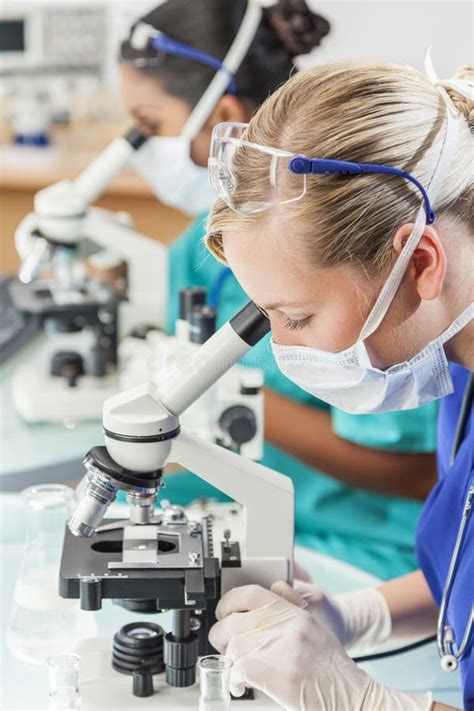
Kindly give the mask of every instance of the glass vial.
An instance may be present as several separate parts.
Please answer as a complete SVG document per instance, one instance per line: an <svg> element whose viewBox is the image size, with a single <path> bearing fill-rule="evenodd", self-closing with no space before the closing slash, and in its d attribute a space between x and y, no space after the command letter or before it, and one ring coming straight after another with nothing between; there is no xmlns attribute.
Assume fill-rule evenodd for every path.
<svg viewBox="0 0 474 711"><path fill-rule="evenodd" d="M80 657L75 654L66 654L68 653L54 656L48 658L47 663L49 675L49 710L64 711L80 709L81 704L79 686Z"/></svg>
<svg viewBox="0 0 474 711"><path fill-rule="evenodd" d="M231 658L221 655L210 655L201 658L198 662L198 666L200 679L200 688L199 711L229 711L231 702L230 687L230 678L232 663Z"/></svg>

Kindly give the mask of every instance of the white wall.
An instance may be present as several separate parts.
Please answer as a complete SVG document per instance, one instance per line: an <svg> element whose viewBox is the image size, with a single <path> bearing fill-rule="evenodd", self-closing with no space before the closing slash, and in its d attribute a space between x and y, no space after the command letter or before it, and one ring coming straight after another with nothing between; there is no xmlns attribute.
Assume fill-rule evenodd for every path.
<svg viewBox="0 0 474 711"><path fill-rule="evenodd" d="M104 4L107 6L107 15L108 33L107 40L106 61L104 69L104 79L108 86L117 90L119 85L118 78L118 54L120 43L128 34L130 28L133 23L148 12L160 2L149 0L105 0Z"/></svg>
<svg viewBox="0 0 474 711"><path fill-rule="evenodd" d="M301 67L311 63L350 58L355 59L384 60L412 66L422 70L426 50L431 43L433 61L439 76L445 78L451 76L459 65L473 63L473 4L468 0L307 0L308 4L331 22L332 30L319 49L301 59ZM141 14L158 4L159 0L108 0L109 11L112 19L109 39L111 63L115 61L116 53L115 47L123 31L137 15ZM108 78L114 77L113 67L109 65Z"/></svg>
<svg viewBox="0 0 474 711"><path fill-rule="evenodd" d="M302 59L302 67L311 63L345 58L393 61L422 69L426 49L431 43L433 60L439 76L445 78L451 75L459 65L473 62L473 4L467 0L307 0L311 7L329 19L332 25L332 31L318 50ZM143 14L163 0L0 0L0 4L12 6L46 4L62 6L92 3L104 4L108 7L109 29L107 38L108 54L106 77L113 83L116 72L114 67L118 44L126 29L136 17Z"/></svg>
<svg viewBox="0 0 474 711"><path fill-rule="evenodd" d="M343 59L383 60L409 65L422 70L426 49L431 43L433 61L439 77L446 78L452 75L458 66L473 62L473 4L468 1L444 0L415 1L411 0L333 0L329 1L307 0L311 7L329 20L332 25L332 30L319 49L302 60L302 67L309 63Z"/></svg>

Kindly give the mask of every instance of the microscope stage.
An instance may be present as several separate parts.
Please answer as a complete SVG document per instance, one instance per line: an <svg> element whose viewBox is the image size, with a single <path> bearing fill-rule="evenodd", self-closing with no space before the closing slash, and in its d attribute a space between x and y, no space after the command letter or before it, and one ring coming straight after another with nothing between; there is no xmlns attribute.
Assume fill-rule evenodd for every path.
<svg viewBox="0 0 474 711"><path fill-rule="evenodd" d="M100 609L102 598L136 601L138 610L141 601L156 601L155 609L197 609L205 607L208 600L218 600L220 593L220 571L219 560L212 555L212 530L207 518L199 525L171 525L167 524L123 525L123 520L105 519L109 529L98 533L87 539L73 536L68 529L65 535L60 573L60 596L67 598L80 598L83 609Z"/></svg>

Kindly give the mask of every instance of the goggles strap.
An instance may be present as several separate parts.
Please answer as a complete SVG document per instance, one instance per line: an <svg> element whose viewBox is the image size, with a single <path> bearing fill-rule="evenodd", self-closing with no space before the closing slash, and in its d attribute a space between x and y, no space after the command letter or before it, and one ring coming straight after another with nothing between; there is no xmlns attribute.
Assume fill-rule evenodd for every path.
<svg viewBox="0 0 474 711"><path fill-rule="evenodd" d="M425 206L423 202L418 212L413 229L385 284L380 293L360 333L359 340L363 340L367 338L377 329L388 310L397 292L406 271L409 262L419 242L426 224ZM448 173L449 167L454 156L459 120L458 116L454 114L453 107L445 91L441 92L446 108L447 123L444 140L440 155L427 191L430 202L433 204Z"/></svg>
<svg viewBox="0 0 474 711"><path fill-rule="evenodd" d="M237 91L235 76L222 62L212 55L202 52L186 44L174 39L160 32L152 38L151 42L154 48L159 52L164 52L165 54L179 56L202 64L216 71L222 71L228 74L229 82L227 89L229 93L236 95Z"/></svg>

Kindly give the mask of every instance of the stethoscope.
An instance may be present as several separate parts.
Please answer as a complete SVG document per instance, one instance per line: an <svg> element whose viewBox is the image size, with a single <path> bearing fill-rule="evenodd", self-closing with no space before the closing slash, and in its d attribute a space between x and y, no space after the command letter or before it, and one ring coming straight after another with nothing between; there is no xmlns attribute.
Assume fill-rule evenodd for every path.
<svg viewBox="0 0 474 711"><path fill-rule="evenodd" d="M447 619L447 611L449 604L453 585L459 565L461 551L465 538L468 525L474 506L474 478L471 476L462 516L443 591L438 619L437 636L437 643L442 669L446 671L453 671L457 669L460 661L466 654L469 642L474 630L474 601L472 605L470 616L468 620L461 644L457 647L454 638L454 633ZM451 456L452 465L464 436L474 393L474 377L471 373L464 397L457 425Z"/></svg>

